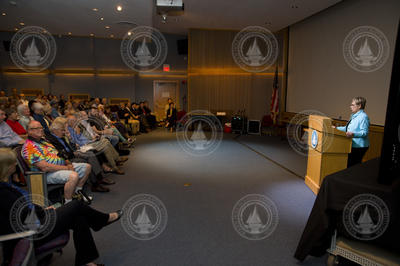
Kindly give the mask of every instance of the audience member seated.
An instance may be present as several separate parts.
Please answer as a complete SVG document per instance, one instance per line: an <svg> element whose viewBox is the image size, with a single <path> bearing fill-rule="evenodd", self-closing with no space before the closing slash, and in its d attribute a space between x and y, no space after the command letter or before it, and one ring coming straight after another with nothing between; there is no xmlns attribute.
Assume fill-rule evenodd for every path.
<svg viewBox="0 0 400 266"><path fill-rule="evenodd" d="M29 123L29 122L34 119L31 117L29 108L27 104L19 104L17 108L17 109L19 116L19 121L18 121L25 130L26 130Z"/></svg>
<svg viewBox="0 0 400 266"><path fill-rule="evenodd" d="M92 149L103 153L105 157L113 172L123 175L125 173L116 165L122 163L128 159L126 158L120 158L118 153L111 144L106 138L99 138L99 136L85 137L89 135L88 133L84 134L86 131L84 127L77 124L77 119L74 115L69 115L67 119L67 124L68 134L71 140L77 147L81 151L91 150Z"/></svg>
<svg viewBox="0 0 400 266"><path fill-rule="evenodd" d="M145 133L151 132L150 131L149 126L146 118L143 114L139 107L139 104L135 103L132 104L132 109L131 111L133 115L133 119L135 119L139 121L140 123L140 132Z"/></svg>
<svg viewBox="0 0 400 266"><path fill-rule="evenodd" d="M119 220L123 214L123 211L112 212L107 214L96 210L84 204L80 201L74 201L57 208L51 207L43 208L36 205L35 210L40 222L44 223L46 212L51 214L51 211L57 217L55 226L49 234L42 239L33 241L35 247L39 247L58 237L72 229L76 254L75 255L75 265L86 265L90 266L101 265L94 262L99 256L92 234L91 230L96 231ZM21 199L30 200L25 191L11 185L7 181L8 177L16 170L16 155L12 150L4 148L0 148L0 234L3 235L15 233L9 219L11 210L16 202ZM17 240L3 242L4 265L9 265ZM21 211L25 217L20 217L23 222L26 216L30 211L27 209ZM20 206L27 206L28 209L34 203L28 204L24 202Z"/></svg>
<svg viewBox="0 0 400 266"><path fill-rule="evenodd" d="M6 114L4 110L0 109L0 147L13 147L17 145L25 143L24 142L24 140L16 133L12 130L8 124L4 121L6 118Z"/></svg>
<svg viewBox="0 0 400 266"><path fill-rule="evenodd" d="M27 133L26 131L19 122L19 117L17 111L14 109L8 109L7 112L7 116L8 118L6 122L14 132L18 134L20 137L25 138Z"/></svg>
<svg viewBox="0 0 400 266"><path fill-rule="evenodd" d="M113 123L104 113L104 107L101 103L98 107L97 111L91 111L91 114L98 118L102 120L105 126L104 127L112 130L114 135L118 136L120 141L128 146L130 146L134 141L129 135L126 129L123 125L123 124L117 122Z"/></svg>
<svg viewBox="0 0 400 266"><path fill-rule="evenodd" d="M105 137L110 141L113 146L115 146L119 143L120 139L123 143L127 141L114 127L115 131L111 128L109 128L105 120L98 115L98 110L96 105L92 105L91 109L89 111L88 117L85 112L80 112L81 116L83 120L82 122L85 123L89 123L92 128L92 130L96 133Z"/></svg>
<svg viewBox="0 0 400 266"><path fill-rule="evenodd" d="M58 103L56 101L52 101L54 102L51 102L51 112L50 114L52 119L56 119L56 118L61 116L61 114L58 109Z"/></svg>
<svg viewBox="0 0 400 266"><path fill-rule="evenodd" d="M82 189L91 171L91 165L84 163L71 163L58 156L58 152L54 146L44 140L44 130L41 124L37 121L31 121L28 126L28 138L23 145L21 153L23 157L32 171L42 171L46 173L47 183L50 184L65 184L64 189L64 195L66 203L70 202L74 193L80 194L85 199L90 202L88 196L84 193Z"/></svg>
<svg viewBox="0 0 400 266"><path fill-rule="evenodd" d="M151 114L151 109L149 107L148 101L145 101L140 103L140 108L142 112L145 116L148 123L150 127L150 128L154 129L156 126L157 121L155 116Z"/></svg>
<svg viewBox="0 0 400 266"><path fill-rule="evenodd" d="M68 160L72 162L81 162L88 163L92 166L91 171L89 178L92 184L91 188L92 192L109 192L110 190L102 185L103 184L108 185L115 184L115 182L109 179L104 177L103 169L99 160L95 154L91 151L81 152L76 150L75 145L71 144L66 140L65 135L65 131L67 119L60 117L55 119L50 127L51 134L46 135L46 140L52 144L56 148L58 152L58 156L63 158L64 160Z"/></svg>
<svg viewBox="0 0 400 266"><path fill-rule="evenodd" d="M113 115L109 106L105 106L101 104L101 105L98 106L98 115L105 121L107 125L111 128L115 127L120 133L124 138L129 140L130 136L128 131L122 123L115 118L117 117Z"/></svg>
<svg viewBox="0 0 400 266"><path fill-rule="evenodd" d="M32 117L41 124L46 134L50 133L49 126L51 122L52 121L49 121L47 117L45 117L43 109L43 105L39 102L33 102L31 105L31 107Z"/></svg>

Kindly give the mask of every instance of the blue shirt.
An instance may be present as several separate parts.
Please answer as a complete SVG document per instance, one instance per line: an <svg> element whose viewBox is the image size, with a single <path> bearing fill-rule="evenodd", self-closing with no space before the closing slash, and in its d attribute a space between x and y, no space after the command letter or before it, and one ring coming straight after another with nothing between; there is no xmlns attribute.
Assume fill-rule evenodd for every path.
<svg viewBox="0 0 400 266"><path fill-rule="evenodd" d="M22 139L21 137L12 130L6 122L2 121L1 123L0 121L0 147L9 147L18 144Z"/></svg>
<svg viewBox="0 0 400 266"><path fill-rule="evenodd" d="M71 141L80 146L82 146L86 145L89 141L81 132L81 134L77 134L73 128L69 127L68 126L68 130L69 132L71 137Z"/></svg>
<svg viewBox="0 0 400 266"><path fill-rule="evenodd" d="M368 115L365 113L363 109L361 109L356 113L351 115L349 122L347 126L347 130L346 131L346 126L337 127L338 130L345 132L353 132L352 145L352 147L358 148L365 147L369 147L369 142L368 135L370 123Z"/></svg>

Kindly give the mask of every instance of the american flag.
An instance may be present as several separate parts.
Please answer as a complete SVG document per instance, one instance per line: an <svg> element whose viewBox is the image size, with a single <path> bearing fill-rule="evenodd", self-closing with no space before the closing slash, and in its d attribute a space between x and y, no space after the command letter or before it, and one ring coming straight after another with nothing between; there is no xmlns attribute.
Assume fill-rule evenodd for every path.
<svg viewBox="0 0 400 266"><path fill-rule="evenodd" d="M278 79L278 65L276 65L276 68L274 77L272 95L271 100L270 113L271 119L272 119L274 124L276 124L277 117L279 112L279 103L278 86L279 88Z"/></svg>

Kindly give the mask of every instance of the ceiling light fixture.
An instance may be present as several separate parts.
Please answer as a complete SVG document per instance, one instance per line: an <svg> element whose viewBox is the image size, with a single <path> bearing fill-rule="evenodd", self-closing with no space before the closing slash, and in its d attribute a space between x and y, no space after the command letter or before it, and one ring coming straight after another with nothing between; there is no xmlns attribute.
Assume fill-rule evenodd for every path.
<svg viewBox="0 0 400 266"><path fill-rule="evenodd" d="M105 26L106 29L110 29L110 26Z"/></svg>
<svg viewBox="0 0 400 266"><path fill-rule="evenodd" d="M6 16L6 12L5 14L3 11L2 16Z"/></svg>
<svg viewBox="0 0 400 266"><path fill-rule="evenodd" d="M15 31L18 31L18 28L14 28Z"/></svg>
<svg viewBox="0 0 400 266"><path fill-rule="evenodd" d="M97 12L99 10L96 8L91 9L95 12Z"/></svg>
<svg viewBox="0 0 400 266"><path fill-rule="evenodd" d="M102 17L99 19L102 21L105 19Z"/></svg>
<svg viewBox="0 0 400 266"><path fill-rule="evenodd" d="M73 33L69 32L68 31L68 35L71 35Z"/></svg>
<svg viewBox="0 0 400 266"><path fill-rule="evenodd" d="M24 26L26 24L23 22L18 23L22 26Z"/></svg>
<svg viewBox="0 0 400 266"><path fill-rule="evenodd" d="M116 8L117 11L121 12L122 10L122 6L120 5L119 4Z"/></svg>
<svg viewBox="0 0 400 266"><path fill-rule="evenodd" d="M95 35L92 33L89 35L93 37Z"/></svg>
<svg viewBox="0 0 400 266"><path fill-rule="evenodd" d="M128 36L129 36L133 33L130 32L128 32Z"/></svg>
<svg viewBox="0 0 400 266"><path fill-rule="evenodd" d="M114 38L114 35L112 34L109 36L112 38Z"/></svg>

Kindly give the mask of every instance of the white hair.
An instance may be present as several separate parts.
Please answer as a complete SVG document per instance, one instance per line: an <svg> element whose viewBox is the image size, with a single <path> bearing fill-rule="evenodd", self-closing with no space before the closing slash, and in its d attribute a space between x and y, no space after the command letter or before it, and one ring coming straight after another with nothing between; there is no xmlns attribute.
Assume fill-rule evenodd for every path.
<svg viewBox="0 0 400 266"><path fill-rule="evenodd" d="M33 102L32 109L35 110L43 110L43 106L44 107L41 103L35 102L34 104Z"/></svg>
<svg viewBox="0 0 400 266"><path fill-rule="evenodd" d="M23 112L24 112L24 108L29 108L28 105L24 104L19 104L17 107L17 111L19 115L24 115Z"/></svg>

